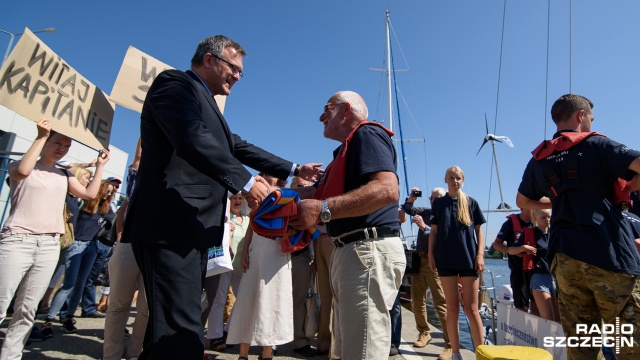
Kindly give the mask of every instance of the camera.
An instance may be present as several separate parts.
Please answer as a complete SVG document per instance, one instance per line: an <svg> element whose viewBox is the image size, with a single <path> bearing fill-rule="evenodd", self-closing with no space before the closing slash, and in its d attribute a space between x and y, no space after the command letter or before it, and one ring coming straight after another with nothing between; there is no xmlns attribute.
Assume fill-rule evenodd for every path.
<svg viewBox="0 0 640 360"><path fill-rule="evenodd" d="M412 196L417 197L422 197L422 191L420 190L416 190L418 191L413 191L412 194Z"/></svg>

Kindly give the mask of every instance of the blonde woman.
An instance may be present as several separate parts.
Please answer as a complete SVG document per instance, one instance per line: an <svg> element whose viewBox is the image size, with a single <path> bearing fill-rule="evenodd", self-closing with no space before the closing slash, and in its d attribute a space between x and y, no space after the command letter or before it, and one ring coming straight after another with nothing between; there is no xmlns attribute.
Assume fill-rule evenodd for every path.
<svg viewBox="0 0 640 360"><path fill-rule="evenodd" d="M453 166L446 170L445 178L448 188L447 194L441 198L435 199L432 205L431 230L429 241L428 261L431 269L438 272L444 292L447 310L447 320L446 324L453 354L453 360L461 360L458 322L460 305L457 278L460 277L463 291L463 307L470 324L472 338L475 346L482 345L484 341L482 324L478 309L478 274L484 270L484 237L480 226L486 222L477 202L462 191L462 186L464 182L464 173L459 167Z"/></svg>

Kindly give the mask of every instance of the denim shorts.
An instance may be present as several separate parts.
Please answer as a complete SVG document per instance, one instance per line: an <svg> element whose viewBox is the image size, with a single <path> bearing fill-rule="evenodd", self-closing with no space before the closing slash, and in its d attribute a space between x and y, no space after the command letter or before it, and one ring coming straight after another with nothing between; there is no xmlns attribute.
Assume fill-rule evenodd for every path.
<svg viewBox="0 0 640 360"><path fill-rule="evenodd" d="M554 279L551 274L545 273L535 273L531 276L530 285L531 290L536 290L542 292L548 293L555 297L556 295L556 284Z"/></svg>

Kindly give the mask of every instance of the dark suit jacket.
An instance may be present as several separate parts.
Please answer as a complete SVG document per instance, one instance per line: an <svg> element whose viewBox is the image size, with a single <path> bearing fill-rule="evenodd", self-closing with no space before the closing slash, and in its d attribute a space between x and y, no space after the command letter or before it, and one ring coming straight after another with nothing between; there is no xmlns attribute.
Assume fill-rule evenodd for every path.
<svg viewBox="0 0 640 360"><path fill-rule="evenodd" d="M154 81L148 92L141 115L142 156L134 191L130 200L122 236L122 242L191 245L198 247L208 247L221 244L226 203L226 191L236 194L247 184L251 175L242 164L282 179L288 178L293 164L244 141L230 130L214 99L193 72L169 70L161 73Z"/></svg>

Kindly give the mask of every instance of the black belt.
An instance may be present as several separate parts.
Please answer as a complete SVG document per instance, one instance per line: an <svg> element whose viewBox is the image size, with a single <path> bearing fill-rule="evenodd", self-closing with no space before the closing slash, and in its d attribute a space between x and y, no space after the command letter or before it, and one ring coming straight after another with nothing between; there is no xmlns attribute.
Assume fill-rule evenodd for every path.
<svg viewBox="0 0 640 360"><path fill-rule="evenodd" d="M361 240L369 239L373 240L378 239L383 239L389 237L399 237L399 231L388 227L372 227L358 230L350 234L339 237L331 240L335 247L342 247L350 243Z"/></svg>

